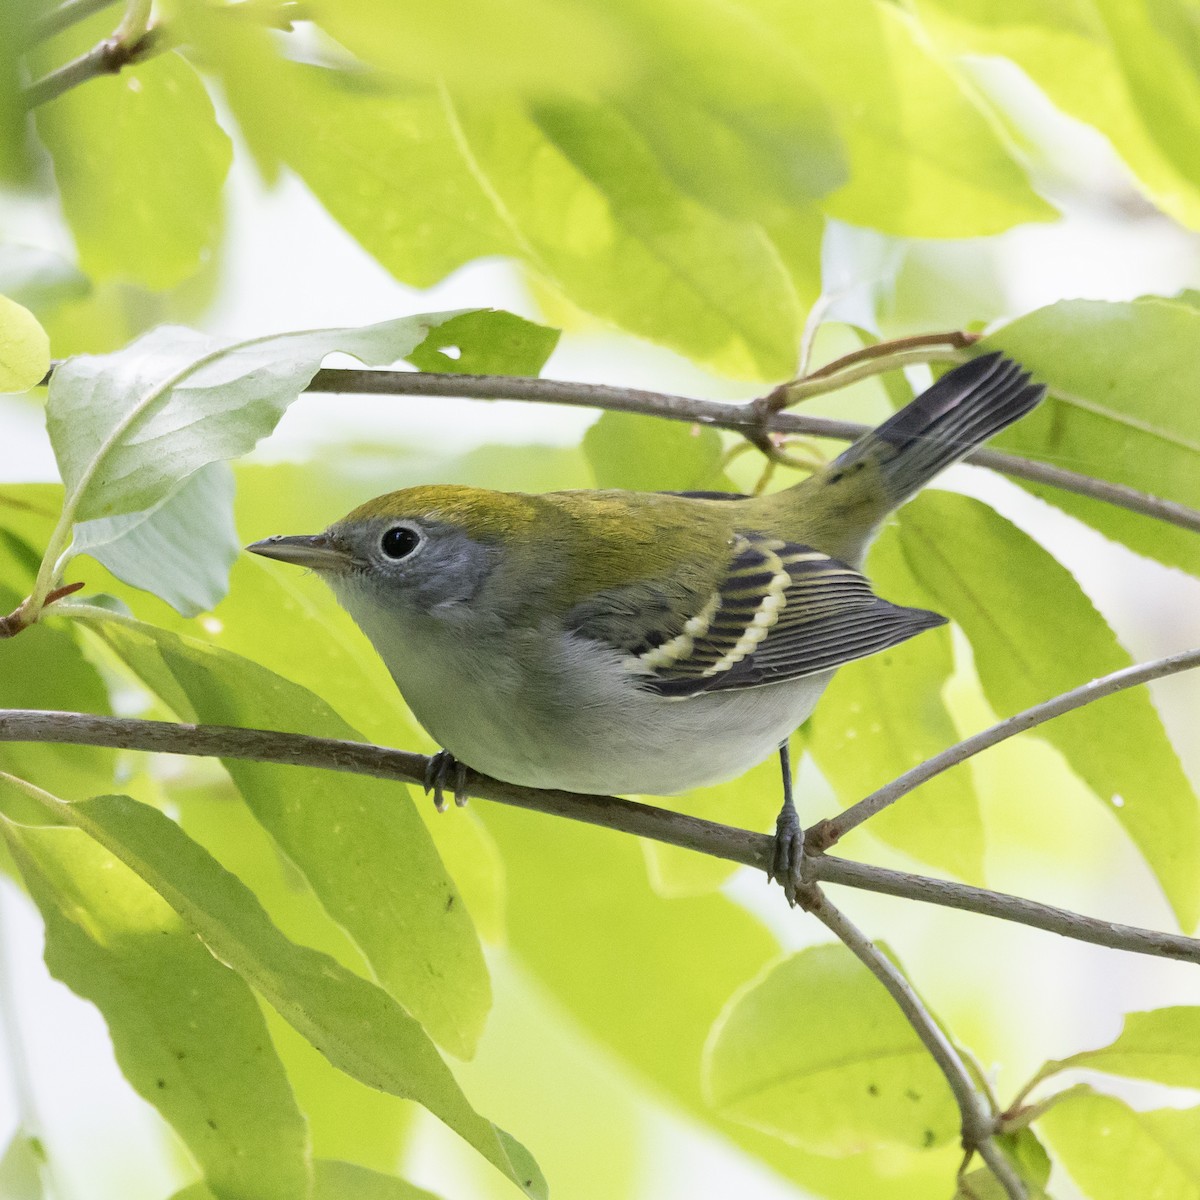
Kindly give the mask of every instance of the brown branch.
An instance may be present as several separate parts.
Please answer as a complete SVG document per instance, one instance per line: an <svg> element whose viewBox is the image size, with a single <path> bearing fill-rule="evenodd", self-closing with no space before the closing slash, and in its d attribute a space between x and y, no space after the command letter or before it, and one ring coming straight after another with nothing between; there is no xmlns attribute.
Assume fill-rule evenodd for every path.
<svg viewBox="0 0 1200 1200"><path fill-rule="evenodd" d="M964 1150L981 1154L1010 1200L1027 1200L1027 1189L994 1139L999 1123L989 1100L981 1095L962 1057L897 966L816 887L800 890L801 905L830 930L871 972L887 990L921 1040L948 1082L959 1109Z"/></svg>
<svg viewBox="0 0 1200 1200"><path fill-rule="evenodd" d="M529 377L424 372L365 368L322 368L304 389L309 393L448 397L542 403L642 414L737 432L762 450L767 433L793 434L851 442L872 428L866 424L785 412L757 413L753 402L722 402L632 388ZM967 463L1090 498L1200 533L1200 511L1135 489L1034 460L984 448L965 457ZM47 385L57 366L55 362L40 385ZM838 379L827 387L841 386L845 380Z"/></svg>
<svg viewBox="0 0 1200 1200"><path fill-rule="evenodd" d="M1054 718L1129 688L1200 666L1200 647L1150 662L1131 666L1097 679L1005 719L919 764L834 818L822 822L808 830L810 849L827 850L849 831L930 779L986 749L1019 733L1036 727Z"/></svg>
<svg viewBox="0 0 1200 1200"><path fill-rule="evenodd" d="M325 368L317 372L305 391L320 393L433 396L536 402L642 414L734 431L754 440L772 432L853 441L872 428L864 424L787 412L758 415L752 404L714 401L638 389L537 378L433 373L393 370ZM989 449L979 449L963 461L1097 500L1200 533L1200 511L1135 489L1037 461Z"/></svg>
<svg viewBox="0 0 1200 1200"><path fill-rule="evenodd" d="M75 744L204 757L224 757L334 770L423 785L429 760L423 755L370 744L264 730L153 721L68 712L0 709L0 742ZM847 886L1005 919L1078 940L1145 955L1200 963L1200 940L1091 918L1048 905L963 884L899 872L816 853L806 859L806 875L811 881ZM773 862L774 842L769 836L618 797L522 788L468 771L468 791L472 796L616 830L741 864L766 873Z"/></svg>

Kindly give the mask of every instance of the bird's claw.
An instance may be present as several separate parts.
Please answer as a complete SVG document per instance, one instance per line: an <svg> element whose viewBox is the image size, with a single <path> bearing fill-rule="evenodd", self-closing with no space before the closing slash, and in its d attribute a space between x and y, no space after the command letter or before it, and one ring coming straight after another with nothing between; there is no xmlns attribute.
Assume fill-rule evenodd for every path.
<svg viewBox="0 0 1200 1200"><path fill-rule="evenodd" d="M469 799L466 787L467 767L446 750L441 750L429 758L423 781L424 790L427 795L433 793L435 806L438 812L444 812L447 807L445 792L450 789L457 807L462 807L466 805Z"/></svg>
<svg viewBox="0 0 1200 1200"><path fill-rule="evenodd" d="M768 876L769 881L778 881L783 888L789 905L793 907L797 904L797 894L805 882L804 876L805 854L804 834L795 807L785 806L777 818L773 861Z"/></svg>

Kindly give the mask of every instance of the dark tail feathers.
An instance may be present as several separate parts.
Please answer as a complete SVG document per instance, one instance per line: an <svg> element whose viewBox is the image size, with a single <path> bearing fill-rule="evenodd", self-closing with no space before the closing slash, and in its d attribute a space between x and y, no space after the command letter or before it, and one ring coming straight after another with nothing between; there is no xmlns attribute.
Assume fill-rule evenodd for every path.
<svg viewBox="0 0 1200 1200"><path fill-rule="evenodd" d="M1045 387L1029 383L1030 374L998 351L973 359L953 369L892 417L854 443L829 466L832 472L864 459L874 459L878 464L891 507L895 507L922 488L933 477L1033 409L1045 396Z"/></svg>

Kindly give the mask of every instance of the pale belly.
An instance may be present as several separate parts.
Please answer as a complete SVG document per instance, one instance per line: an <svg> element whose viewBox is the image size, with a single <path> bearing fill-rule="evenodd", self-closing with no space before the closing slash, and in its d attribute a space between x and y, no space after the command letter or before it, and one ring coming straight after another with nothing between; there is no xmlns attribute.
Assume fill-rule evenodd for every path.
<svg viewBox="0 0 1200 1200"><path fill-rule="evenodd" d="M376 644L415 716L437 742L462 762L482 773L519 785L581 792L668 795L734 778L769 756L809 715L833 673L758 688L708 693L671 701L635 687L616 655L579 654L577 646L565 646L552 670L540 672L529 667L530 655L506 642L503 653L482 658L478 644L467 654L459 640L426 636L395 647Z"/></svg>

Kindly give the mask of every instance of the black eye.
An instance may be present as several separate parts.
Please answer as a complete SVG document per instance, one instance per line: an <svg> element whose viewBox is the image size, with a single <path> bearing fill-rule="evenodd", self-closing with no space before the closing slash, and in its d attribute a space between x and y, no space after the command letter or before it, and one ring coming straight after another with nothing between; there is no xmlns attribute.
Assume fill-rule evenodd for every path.
<svg viewBox="0 0 1200 1200"><path fill-rule="evenodd" d="M409 527L398 526L386 530L381 537L381 549L386 556L393 559L400 559L412 553L420 543L420 535Z"/></svg>

